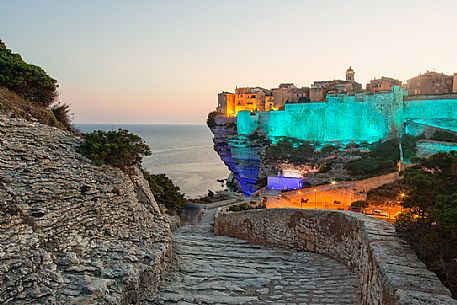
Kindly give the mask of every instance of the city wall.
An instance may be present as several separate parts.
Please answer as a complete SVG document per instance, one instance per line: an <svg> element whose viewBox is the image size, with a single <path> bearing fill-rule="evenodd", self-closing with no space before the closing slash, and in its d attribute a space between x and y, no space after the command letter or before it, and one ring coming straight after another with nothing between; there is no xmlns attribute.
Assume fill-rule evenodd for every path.
<svg viewBox="0 0 457 305"><path fill-rule="evenodd" d="M387 222L360 214L350 212L321 210L276 209L255 210L233 213L220 210L216 217L214 228L216 234L240 238L255 244L290 248L318 253L331 257L348 266L351 270L359 275L362 291L362 304L371 305L404 305L408 304L447 305L457 305L457 301L452 299L449 292L432 272L428 271L423 263L418 259L413 250L397 237L394 227Z"/></svg>
<svg viewBox="0 0 457 305"><path fill-rule="evenodd" d="M374 142L385 138L403 129L404 122L408 119L426 118L430 119L447 118L457 118L457 99L422 100L404 101L404 91L395 86L391 92L381 93L372 95L362 94L349 95L345 94L327 95L327 102L321 102L293 104L286 104L284 111L259 112L252 114L248 111L242 111L238 113L237 122L238 135L247 135L258 129L262 130L271 139L283 137L288 137L305 140L324 142L337 141L341 142L360 141Z"/></svg>
<svg viewBox="0 0 457 305"><path fill-rule="evenodd" d="M427 140L420 140L422 141L418 141L416 149L418 158L419 157L428 157L439 152L445 152L456 151L457 153L457 143L446 142Z"/></svg>

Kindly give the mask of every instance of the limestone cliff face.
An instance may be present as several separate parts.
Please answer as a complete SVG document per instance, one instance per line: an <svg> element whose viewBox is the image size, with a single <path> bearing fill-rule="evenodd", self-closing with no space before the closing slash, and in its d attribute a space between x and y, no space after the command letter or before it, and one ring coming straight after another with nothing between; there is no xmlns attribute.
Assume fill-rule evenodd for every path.
<svg viewBox="0 0 457 305"><path fill-rule="evenodd" d="M257 190L256 184L259 177L261 166L261 152L263 147L250 142L246 137L240 138L237 133L236 126L236 118L219 117L215 117L215 125L210 127L214 136L213 138L214 148L224 163L229 169L233 175L237 186L244 194L248 196Z"/></svg>
<svg viewBox="0 0 457 305"><path fill-rule="evenodd" d="M0 304L147 304L152 303L156 289L171 258L171 234L169 222L162 215L147 184L138 168L131 168L128 174L109 166L98 167L76 152L75 148L80 140L71 134L42 124L0 116Z"/></svg>

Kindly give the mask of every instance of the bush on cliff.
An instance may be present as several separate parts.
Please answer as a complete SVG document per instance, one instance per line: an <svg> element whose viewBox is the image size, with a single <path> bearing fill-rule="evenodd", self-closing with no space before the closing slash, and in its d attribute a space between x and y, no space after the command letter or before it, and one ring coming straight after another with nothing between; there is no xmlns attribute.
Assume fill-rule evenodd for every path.
<svg viewBox="0 0 457 305"><path fill-rule="evenodd" d="M150 188L158 204L161 204L165 206L169 214L174 214L179 213L182 208L186 205L188 201L185 197L185 194L181 193L179 186L174 185L173 181L164 174L151 174L147 172L143 172L145 178L149 183Z"/></svg>
<svg viewBox="0 0 457 305"><path fill-rule="evenodd" d="M396 165L400 160L399 138L394 138L386 141L382 141L372 144L371 151L360 159L352 161L347 164L347 169L354 175L378 175L394 171L397 169ZM408 135L404 135L402 138L402 147L404 159L408 160L415 156L416 146L418 140L423 139L423 135L415 137Z"/></svg>
<svg viewBox="0 0 457 305"><path fill-rule="evenodd" d="M454 297L457 297L457 173L457 153L439 153L427 159L416 159L417 164L406 169L403 180L409 189L402 205L408 210L397 219L396 227L399 234L409 242L430 270L436 273L442 281L451 291Z"/></svg>
<svg viewBox="0 0 457 305"><path fill-rule="evenodd" d="M0 39L0 86L5 87L37 105L37 106L48 107L54 102L57 95L57 81L49 76L43 69L37 66L26 63L19 54L12 53Z"/></svg>
<svg viewBox="0 0 457 305"><path fill-rule="evenodd" d="M431 138L431 140L448 142L452 142L456 143L457 141L457 134L445 131L443 131L439 130L435 132Z"/></svg>
<svg viewBox="0 0 457 305"><path fill-rule="evenodd" d="M217 124L216 125L215 118L217 116L217 112L215 111L212 112L208 113L207 122L207 126L211 129L215 128Z"/></svg>
<svg viewBox="0 0 457 305"><path fill-rule="evenodd" d="M296 147L288 140L284 140L277 143L277 145L270 145L266 147L265 152L265 160L268 162L275 163L279 162L282 163L289 162L293 164L302 164L311 160L314 156L314 147L309 143L305 142Z"/></svg>
<svg viewBox="0 0 457 305"><path fill-rule="evenodd" d="M71 128L71 119L72 115L70 109L70 105L66 104L59 103L50 108L52 112L57 121L58 121L68 130L72 129Z"/></svg>
<svg viewBox="0 0 457 305"><path fill-rule="evenodd" d="M108 164L117 167L122 168L133 165L139 165L143 157L151 155L150 147L137 135L129 133L128 130L120 129L116 131L104 131L98 130L84 136L84 142L81 143L78 149L80 153L92 160L95 164L99 165Z"/></svg>

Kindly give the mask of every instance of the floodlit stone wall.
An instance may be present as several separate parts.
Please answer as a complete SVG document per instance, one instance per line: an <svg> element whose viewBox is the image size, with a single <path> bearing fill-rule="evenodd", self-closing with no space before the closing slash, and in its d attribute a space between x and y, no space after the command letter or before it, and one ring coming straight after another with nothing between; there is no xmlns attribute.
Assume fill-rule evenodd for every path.
<svg viewBox="0 0 457 305"><path fill-rule="evenodd" d="M291 137L297 139L323 142L336 141L345 142L356 141L360 142L364 141L373 142L383 139L401 130L406 119L428 118L426 119L457 118L457 99L452 99L405 101L403 99L404 91L397 87L393 87L392 91L372 95L364 94L349 95L345 94L331 95L327 96L327 102L321 102L290 104L286 104L284 111L259 112L252 114L246 111L239 113L237 119L238 135L244 135L251 134L257 127L265 132L269 138Z"/></svg>
<svg viewBox="0 0 457 305"><path fill-rule="evenodd" d="M418 141L416 149L417 155L419 157L428 157L439 152L449 152L453 151L457 152L457 143L447 142L428 140L420 140L422 141Z"/></svg>
<svg viewBox="0 0 457 305"><path fill-rule="evenodd" d="M431 305L457 305L457 301L452 299L449 292L432 272L428 271L425 266L417 257L411 248L397 237L393 225L381 220L350 212L324 210L268 209L266 210L255 210L233 213L222 210L216 215L214 230L216 234L237 237L255 244L291 248L318 253L329 256L343 263L359 275L362 289L362 304L369 305L383 304L388 305L424 304Z"/></svg>
<svg viewBox="0 0 457 305"><path fill-rule="evenodd" d="M0 116L0 304L152 304L156 290L172 258L170 223L162 214L139 168L131 168L128 174L110 166L97 166L75 151L80 139L67 132L34 122Z"/></svg>

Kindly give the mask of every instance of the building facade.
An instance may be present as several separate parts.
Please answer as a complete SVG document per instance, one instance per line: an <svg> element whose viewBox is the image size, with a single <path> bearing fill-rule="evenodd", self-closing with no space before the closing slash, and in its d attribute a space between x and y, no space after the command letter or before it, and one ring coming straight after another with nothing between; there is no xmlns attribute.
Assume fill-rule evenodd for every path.
<svg viewBox="0 0 457 305"><path fill-rule="evenodd" d="M291 100L293 95L293 91L297 89L297 87L292 83L282 83L284 84L280 84L278 88L274 88L271 90L272 92L273 97L274 101L274 106L279 109L279 108L283 108L286 103L287 102Z"/></svg>
<svg viewBox="0 0 457 305"><path fill-rule="evenodd" d="M236 116L235 105L235 94L229 92L225 92L225 91L218 94L218 105L216 110L218 114L230 117Z"/></svg>
<svg viewBox="0 0 457 305"><path fill-rule="evenodd" d="M368 92L375 93L382 91L391 91L391 90L393 86L397 86L401 87L402 86L402 82L396 79L382 76L380 79L376 79L376 78L372 80L366 85L366 89Z"/></svg>
<svg viewBox="0 0 457 305"><path fill-rule="evenodd" d="M408 80L407 85L408 95L437 95L444 94L457 93L457 91L454 85L455 73L453 77L442 73L438 73L433 71L428 71L425 73L417 76Z"/></svg>

